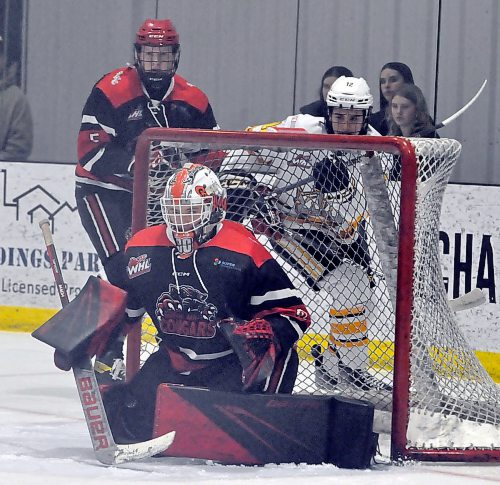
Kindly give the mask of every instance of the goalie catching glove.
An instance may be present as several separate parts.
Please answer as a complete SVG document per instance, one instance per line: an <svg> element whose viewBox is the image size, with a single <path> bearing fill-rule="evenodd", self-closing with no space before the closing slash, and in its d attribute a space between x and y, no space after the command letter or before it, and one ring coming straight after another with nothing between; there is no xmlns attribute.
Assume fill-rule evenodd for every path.
<svg viewBox="0 0 500 485"><path fill-rule="evenodd" d="M218 325L224 335L233 348L243 368L242 378L243 386L243 390L249 392L256 392L260 391L263 385L273 372L277 356L281 352L281 347L274 333L271 323L267 320L260 318L247 321L229 318L220 321Z"/></svg>
<svg viewBox="0 0 500 485"><path fill-rule="evenodd" d="M226 218L237 222L241 222L247 217L260 220L266 225L271 226L279 224L279 217L276 207L276 200L272 195L271 189L263 184L259 184L253 175L243 170L237 169L222 172L219 176L221 184L227 190L228 210Z"/></svg>

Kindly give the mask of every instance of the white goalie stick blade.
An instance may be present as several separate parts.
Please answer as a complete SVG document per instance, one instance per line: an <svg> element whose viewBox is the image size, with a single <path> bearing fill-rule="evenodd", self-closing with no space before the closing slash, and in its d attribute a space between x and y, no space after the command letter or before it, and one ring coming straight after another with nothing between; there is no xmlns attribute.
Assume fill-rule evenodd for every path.
<svg viewBox="0 0 500 485"><path fill-rule="evenodd" d="M479 288L475 288L475 289L457 298L449 300L449 305L453 312L458 312L474 308L483 304L487 301L487 297Z"/></svg>
<svg viewBox="0 0 500 485"><path fill-rule="evenodd" d="M166 450L173 442L175 435L175 431L147 441L123 445L116 444L112 435L97 381L89 358L85 358L80 361L78 366L73 366L73 372L87 425L91 438L96 458L102 463L108 465L117 465L123 463L153 456Z"/></svg>
<svg viewBox="0 0 500 485"><path fill-rule="evenodd" d="M147 441L126 445L115 445L116 449L114 453L112 462L106 464L118 464L150 457L158 454L164 451L172 444L175 437L175 431L173 431L156 438Z"/></svg>

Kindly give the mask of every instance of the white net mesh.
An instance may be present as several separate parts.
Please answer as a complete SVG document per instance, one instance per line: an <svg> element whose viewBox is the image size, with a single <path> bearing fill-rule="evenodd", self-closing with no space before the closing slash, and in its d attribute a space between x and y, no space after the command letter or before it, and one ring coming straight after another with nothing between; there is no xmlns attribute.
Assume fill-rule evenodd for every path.
<svg viewBox="0 0 500 485"><path fill-rule="evenodd" d="M395 313L392 301L403 297L396 290L397 252L401 186L408 182L401 180L401 158L379 148L380 137L373 137L372 153L356 148L356 137L345 137L340 144L333 136L330 150L322 143L316 148L273 146L268 137L262 146L245 146L244 140L222 144L216 140L202 144L168 142L168 129L160 157L157 144L151 158L148 182L135 188L148 194L147 225L163 223L158 202L171 169L188 160L209 165L217 171L229 194L228 217L241 222L251 229L279 261L303 296L314 323L297 345L301 362L295 388L296 393L338 393L371 401L380 410L391 411L395 344ZM408 446L419 448L465 448L473 447L500 448L500 391L483 367L460 331L450 308L444 287L439 256L439 221L442 200L449 176L461 150L458 141L445 139L411 139L417 160L417 185L414 234L403 238L401 244L414 244L411 323L408 363L409 417ZM145 324L142 338L141 362L155 349L154 326ZM368 172L378 164L383 172L381 177ZM350 147L345 141L353 138Z"/></svg>

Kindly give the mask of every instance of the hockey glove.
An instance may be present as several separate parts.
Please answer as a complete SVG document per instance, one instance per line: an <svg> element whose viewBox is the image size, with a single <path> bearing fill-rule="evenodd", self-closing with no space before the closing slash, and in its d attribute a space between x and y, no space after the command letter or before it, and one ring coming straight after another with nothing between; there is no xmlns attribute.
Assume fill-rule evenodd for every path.
<svg viewBox="0 0 500 485"><path fill-rule="evenodd" d="M281 221L279 215L277 208L277 199L271 195L270 190L262 187L254 194L255 201L254 206L252 211L256 218L260 220L269 226L279 225Z"/></svg>
<svg viewBox="0 0 500 485"><path fill-rule="evenodd" d="M277 354L279 353L279 345L276 339L270 322L264 319L259 318L248 321L246 321L229 318L219 322L218 326L229 342L239 359L243 369L242 378L243 386L243 390L249 392L257 392L261 390L262 385L271 375L274 369Z"/></svg>
<svg viewBox="0 0 500 485"><path fill-rule="evenodd" d="M247 216L249 211L253 206L255 200L254 193L256 184L255 177L243 170L235 169L221 172L219 178L221 185L227 190L227 204L228 208L226 218L233 221L240 222Z"/></svg>
<svg viewBox="0 0 500 485"><path fill-rule="evenodd" d="M340 161L333 161L325 157L324 159L316 163L313 169L313 173L315 188L322 193L341 193L344 191L349 190L350 185L349 180L349 172L346 165Z"/></svg>

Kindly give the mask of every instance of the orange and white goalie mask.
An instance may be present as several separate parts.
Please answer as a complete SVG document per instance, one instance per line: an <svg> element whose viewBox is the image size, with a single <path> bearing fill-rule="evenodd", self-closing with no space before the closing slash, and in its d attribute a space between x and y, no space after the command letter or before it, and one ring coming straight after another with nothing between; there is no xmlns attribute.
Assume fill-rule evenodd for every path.
<svg viewBox="0 0 500 485"><path fill-rule="evenodd" d="M181 168L175 171L168 180L164 195L160 200L163 218L167 226L167 234L169 238L175 245L178 252L177 256L182 259L188 258L204 243L213 238L220 228L226 214L227 202L226 190L222 187L217 176L211 169L197 164L187 163Z"/></svg>

